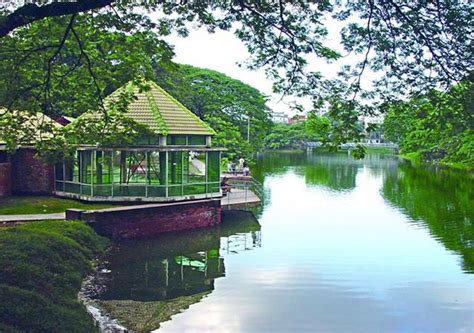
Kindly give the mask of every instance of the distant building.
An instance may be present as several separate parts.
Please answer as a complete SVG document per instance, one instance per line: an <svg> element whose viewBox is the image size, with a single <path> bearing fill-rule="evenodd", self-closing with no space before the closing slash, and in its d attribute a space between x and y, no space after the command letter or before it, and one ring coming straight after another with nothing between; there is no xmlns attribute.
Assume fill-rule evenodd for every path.
<svg viewBox="0 0 474 333"><path fill-rule="evenodd" d="M384 116L362 116L358 119L363 125L366 135L365 141L368 143L385 143L383 127ZM376 127L369 132L367 130L369 126L374 126Z"/></svg>
<svg viewBox="0 0 474 333"><path fill-rule="evenodd" d="M291 124L296 124L305 122L307 120L307 116L305 115L295 115L288 120L288 124L293 125Z"/></svg>
<svg viewBox="0 0 474 333"><path fill-rule="evenodd" d="M47 164L37 157L37 151L33 144L42 138L51 136L42 132L41 127L48 126L59 128L61 125L42 113L31 114L24 111L12 111L15 117L23 116L24 122L24 132L20 138L23 143L16 148L13 152L8 150L6 142L0 137L0 197L5 196L27 194L37 195L42 194L51 194L54 190L54 166Z"/></svg>
<svg viewBox="0 0 474 333"><path fill-rule="evenodd" d="M269 115L271 115L271 118L274 123L280 123L287 124L289 120L289 119L288 115L284 112L273 112Z"/></svg>

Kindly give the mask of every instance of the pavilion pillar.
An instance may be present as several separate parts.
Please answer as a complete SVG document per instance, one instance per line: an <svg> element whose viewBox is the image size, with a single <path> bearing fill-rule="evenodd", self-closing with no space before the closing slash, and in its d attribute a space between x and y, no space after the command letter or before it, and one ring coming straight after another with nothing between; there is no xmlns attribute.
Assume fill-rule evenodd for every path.
<svg viewBox="0 0 474 333"><path fill-rule="evenodd" d="M96 176L97 174L96 184L102 184L103 172L103 152L101 151L97 151L96 154Z"/></svg>
<svg viewBox="0 0 474 333"><path fill-rule="evenodd" d="M127 175L126 160L126 156L127 152L125 151L120 151L120 183L122 184L127 182Z"/></svg>

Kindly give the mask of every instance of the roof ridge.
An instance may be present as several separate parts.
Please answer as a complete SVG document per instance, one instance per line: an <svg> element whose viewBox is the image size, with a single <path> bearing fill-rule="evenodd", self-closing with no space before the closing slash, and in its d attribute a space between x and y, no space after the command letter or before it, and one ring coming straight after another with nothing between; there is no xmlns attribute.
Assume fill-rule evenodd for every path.
<svg viewBox="0 0 474 333"><path fill-rule="evenodd" d="M157 122L159 130L163 136L168 134L168 129L166 123L163 118L160 111L158 106L152 95L150 90L144 92L147 99L151 109L153 115L154 115L155 119Z"/></svg>

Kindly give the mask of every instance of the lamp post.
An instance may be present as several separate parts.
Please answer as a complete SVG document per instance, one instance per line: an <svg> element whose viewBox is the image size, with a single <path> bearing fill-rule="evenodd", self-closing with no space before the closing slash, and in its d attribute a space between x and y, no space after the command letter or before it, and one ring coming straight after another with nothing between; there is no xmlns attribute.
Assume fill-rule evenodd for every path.
<svg viewBox="0 0 474 333"><path fill-rule="evenodd" d="M251 116L247 115L247 140L249 144L250 138L250 117Z"/></svg>

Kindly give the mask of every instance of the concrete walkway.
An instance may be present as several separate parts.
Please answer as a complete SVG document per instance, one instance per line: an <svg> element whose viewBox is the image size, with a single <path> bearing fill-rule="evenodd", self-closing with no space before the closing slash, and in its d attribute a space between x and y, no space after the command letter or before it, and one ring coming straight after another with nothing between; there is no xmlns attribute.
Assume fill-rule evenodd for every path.
<svg viewBox="0 0 474 333"><path fill-rule="evenodd" d="M41 214L34 214L12 215L0 215L0 223L7 222L17 222L30 221L51 220L60 220L65 219L65 214L63 211L63 213Z"/></svg>

